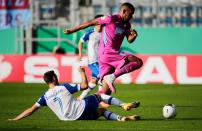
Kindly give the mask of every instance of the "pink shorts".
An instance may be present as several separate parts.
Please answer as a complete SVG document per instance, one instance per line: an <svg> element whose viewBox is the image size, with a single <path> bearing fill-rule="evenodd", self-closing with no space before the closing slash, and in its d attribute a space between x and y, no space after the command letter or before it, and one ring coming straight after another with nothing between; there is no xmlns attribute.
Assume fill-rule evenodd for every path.
<svg viewBox="0 0 202 131"><path fill-rule="evenodd" d="M100 55L99 60L99 65L100 77L101 81L105 75L114 73L114 72L116 69L120 69L125 63L126 61L125 60L127 57L133 55L125 52L121 52L119 53L106 53L102 55Z"/></svg>

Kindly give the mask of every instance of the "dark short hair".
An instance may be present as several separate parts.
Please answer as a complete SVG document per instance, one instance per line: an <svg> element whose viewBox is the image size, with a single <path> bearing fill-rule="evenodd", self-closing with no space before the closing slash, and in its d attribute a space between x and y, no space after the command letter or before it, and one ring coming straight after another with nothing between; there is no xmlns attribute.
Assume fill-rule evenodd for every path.
<svg viewBox="0 0 202 131"><path fill-rule="evenodd" d="M101 17L105 15L99 14L94 17L95 19Z"/></svg>
<svg viewBox="0 0 202 131"><path fill-rule="evenodd" d="M121 7L122 9L122 7L126 7L130 9L130 10L134 12L135 11L135 7L130 3L126 2L122 4Z"/></svg>
<svg viewBox="0 0 202 131"><path fill-rule="evenodd" d="M53 70L49 71L47 71L46 74L45 72L43 77L44 81L48 84L49 83L55 82L55 78L57 78L57 76Z"/></svg>

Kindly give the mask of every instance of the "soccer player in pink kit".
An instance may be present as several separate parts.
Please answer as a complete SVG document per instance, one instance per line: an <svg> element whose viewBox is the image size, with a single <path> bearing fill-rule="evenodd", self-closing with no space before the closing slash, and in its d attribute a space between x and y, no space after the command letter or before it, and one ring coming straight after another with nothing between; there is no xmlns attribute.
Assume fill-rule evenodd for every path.
<svg viewBox="0 0 202 131"><path fill-rule="evenodd" d="M103 88L102 93L111 94L111 92L116 92L116 89L113 84L116 78L122 75L133 71L140 68L143 64L142 60L139 58L131 54L124 52L120 52L120 47L125 36L126 36L127 39L129 43L131 43L135 40L137 36L137 32L136 31L131 29L130 19L131 19L134 13L135 9L133 5L129 3L123 3L120 9L119 14L115 15L104 16L81 24L72 29L66 29L65 28L64 33L69 34L76 31L83 29L87 27L99 24L102 25L102 30L100 43L99 48L99 55L100 75L100 80L101 78L103 84Z"/></svg>

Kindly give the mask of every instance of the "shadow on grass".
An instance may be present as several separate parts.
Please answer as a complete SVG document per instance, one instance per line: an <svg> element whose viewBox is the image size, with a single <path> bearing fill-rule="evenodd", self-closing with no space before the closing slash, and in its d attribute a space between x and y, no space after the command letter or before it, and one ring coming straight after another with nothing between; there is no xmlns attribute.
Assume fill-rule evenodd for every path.
<svg viewBox="0 0 202 131"><path fill-rule="evenodd" d="M176 107L180 107L193 108L191 107L197 108L201 108L202 106L201 105L193 106L185 105L187 106L183 105L176 105ZM143 107L146 108L144 107L155 108L159 108L160 106L160 108L164 106L163 104L163 106L155 105L149 106L151 105L144 105L140 106Z"/></svg>
<svg viewBox="0 0 202 131"><path fill-rule="evenodd" d="M197 120L202 120L202 118L174 118L170 119L158 118L144 118L139 121L160 121L165 120L163 121L168 120L175 121L179 121L183 120L184 121Z"/></svg>

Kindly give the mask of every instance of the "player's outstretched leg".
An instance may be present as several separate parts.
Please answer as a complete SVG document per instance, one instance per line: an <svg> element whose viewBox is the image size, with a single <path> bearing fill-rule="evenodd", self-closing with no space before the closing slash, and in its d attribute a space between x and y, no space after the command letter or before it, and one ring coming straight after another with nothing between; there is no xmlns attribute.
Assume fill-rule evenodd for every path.
<svg viewBox="0 0 202 131"><path fill-rule="evenodd" d="M129 116L120 116L118 120L119 121L135 121L140 120L140 116L138 115L133 115Z"/></svg>
<svg viewBox="0 0 202 131"><path fill-rule="evenodd" d="M140 106L140 102L125 103L116 98L113 97L105 94L100 94L100 96L101 100L105 102L105 103L109 103L108 104L117 106L122 107L124 110L128 111L132 109L132 108L136 108Z"/></svg>
<svg viewBox="0 0 202 131"><path fill-rule="evenodd" d="M103 116L108 120L123 121L123 122L126 121L135 121L140 119L140 116L136 115L128 116L121 116L109 111L102 108L98 109L99 116L103 115L101 116Z"/></svg>
<svg viewBox="0 0 202 131"><path fill-rule="evenodd" d="M136 101L136 102L129 103L125 103L121 104L121 106L124 110L128 111L132 109L132 108L136 108L140 106L140 102Z"/></svg>

